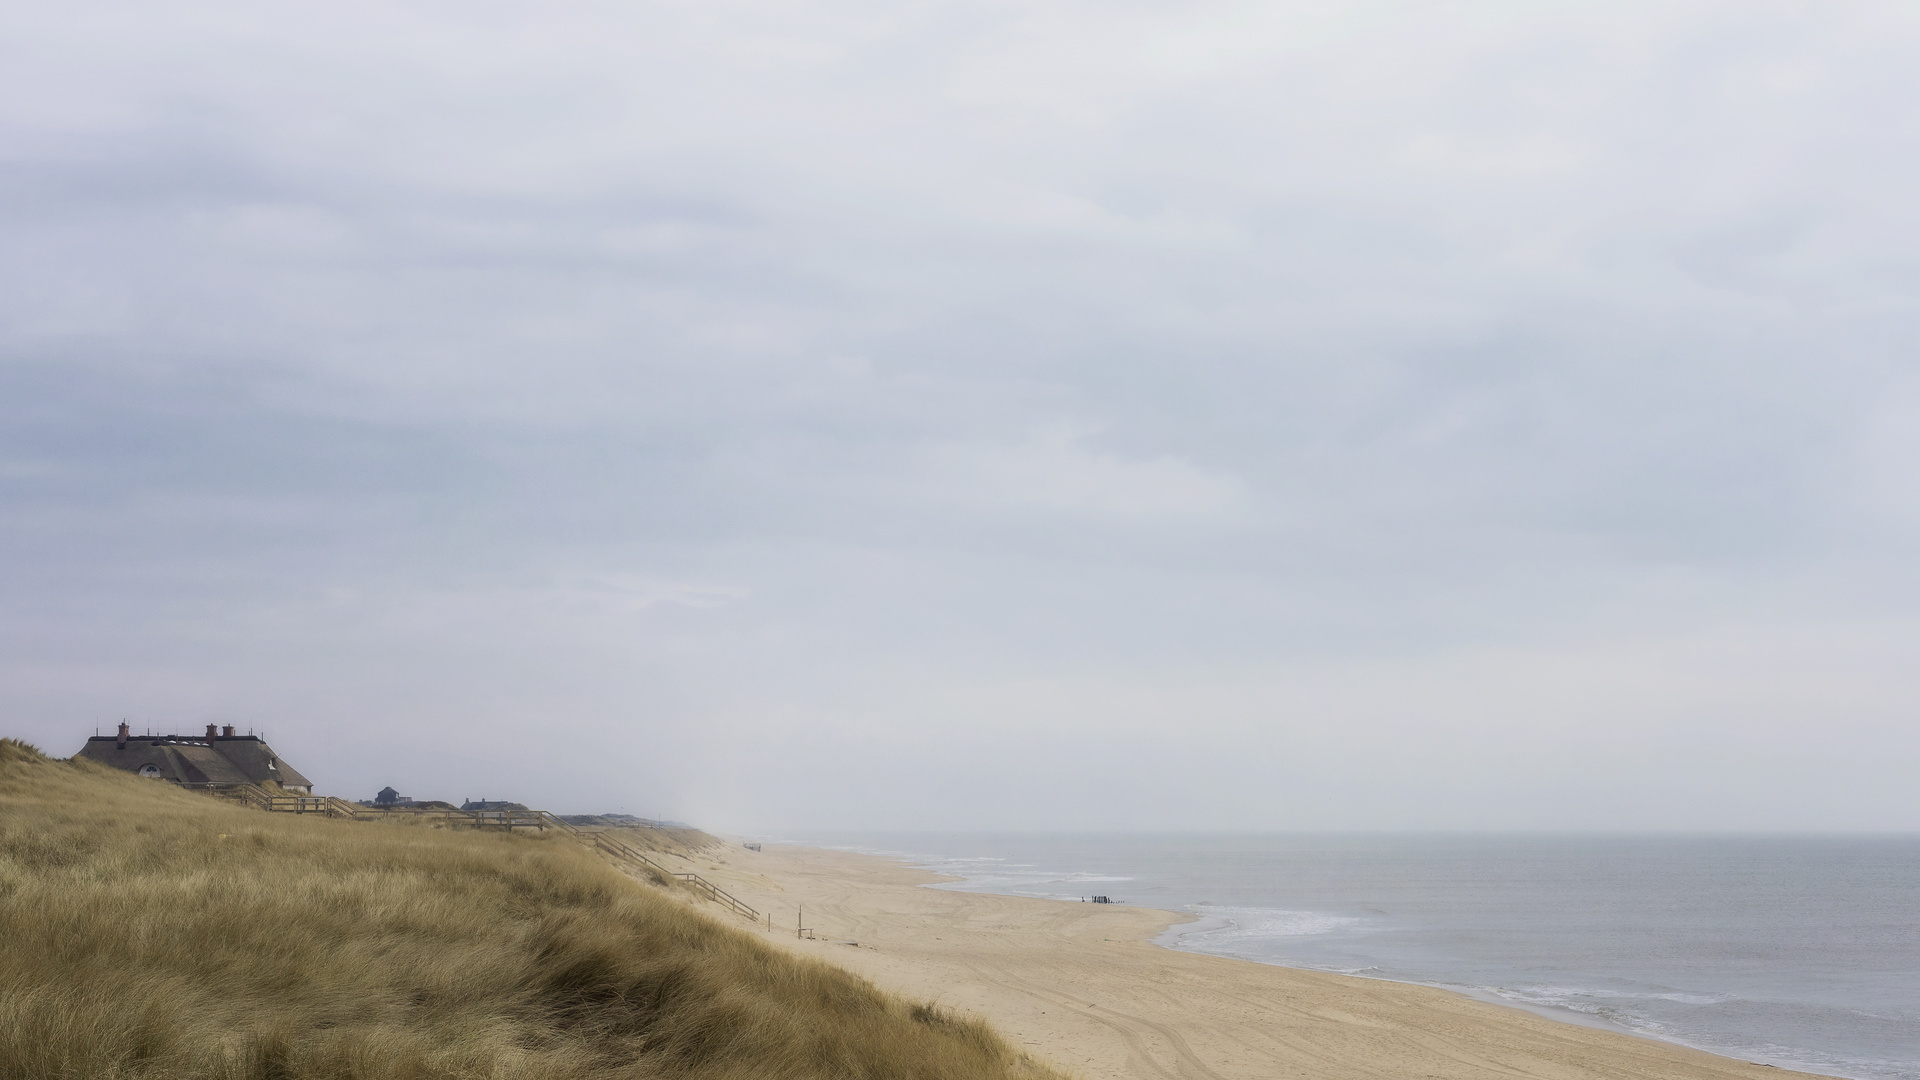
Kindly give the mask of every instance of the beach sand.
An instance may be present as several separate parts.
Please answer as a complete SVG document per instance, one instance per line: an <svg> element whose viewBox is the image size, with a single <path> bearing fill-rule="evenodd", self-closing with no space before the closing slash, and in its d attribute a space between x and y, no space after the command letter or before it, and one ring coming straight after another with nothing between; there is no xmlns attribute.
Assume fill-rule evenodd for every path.
<svg viewBox="0 0 1920 1080"><path fill-rule="evenodd" d="M954 892L919 887L943 879L887 858L769 844L759 853L736 847L689 865L773 918L769 941L856 971L883 988L987 1020L1018 1046L1080 1077L1150 1080L1235 1080L1259 1078L1600 1078L1782 1078L1808 1075L1730 1059L1632 1035L1566 1023L1443 990L1178 952L1151 943L1164 929L1189 917L1163 910ZM795 921L801 908L816 940L796 940Z"/></svg>

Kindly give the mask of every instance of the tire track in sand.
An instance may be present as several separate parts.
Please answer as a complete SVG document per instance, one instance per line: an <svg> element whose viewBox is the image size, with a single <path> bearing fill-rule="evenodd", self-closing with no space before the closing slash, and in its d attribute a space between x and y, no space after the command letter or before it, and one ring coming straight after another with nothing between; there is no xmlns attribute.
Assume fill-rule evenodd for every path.
<svg viewBox="0 0 1920 1080"><path fill-rule="evenodd" d="M1132 1054L1165 1080L1228 1080L1203 1063L1181 1034L1169 1026L1092 1002L1077 999L1059 990L1042 986L1025 979L1002 972L989 973L975 966L973 972L984 981L997 983L1059 1007L1068 1008L1111 1029L1120 1035ZM1174 1068L1170 1069L1157 1060L1142 1029L1159 1036L1172 1051L1175 1058Z"/></svg>

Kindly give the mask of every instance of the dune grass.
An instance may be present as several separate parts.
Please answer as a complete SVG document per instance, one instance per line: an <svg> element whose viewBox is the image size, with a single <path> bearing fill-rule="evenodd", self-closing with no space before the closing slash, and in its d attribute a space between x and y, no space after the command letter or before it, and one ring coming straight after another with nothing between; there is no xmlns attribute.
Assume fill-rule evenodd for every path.
<svg viewBox="0 0 1920 1080"><path fill-rule="evenodd" d="M0 1079L209 1077L224 1080L426 1080L445 1077L535 1080L691 1077L746 1080L888 1078L1058 1080L1058 1075L1016 1053L986 1026L896 998L831 965L790 955L617 872L579 844L558 837L333 820L254 811L84 762L52 761L17 740L0 740Z"/></svg>

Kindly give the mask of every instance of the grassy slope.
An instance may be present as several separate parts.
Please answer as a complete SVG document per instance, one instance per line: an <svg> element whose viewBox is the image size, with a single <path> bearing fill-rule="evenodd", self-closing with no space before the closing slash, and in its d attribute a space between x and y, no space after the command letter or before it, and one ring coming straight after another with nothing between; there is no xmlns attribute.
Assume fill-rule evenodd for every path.
<svg viewBox="0 0 1920 1080"><path fill-rule="evenodd" d="M644 852L655 852L692 858L705 849L726 846L718 838L696 829L672 827L657 828L614 825L575 826L583 833L605 832L631 847Z"/></svg>
<svg viewBox="0 0 1920 1080"><path fill-rule="evenodd" d="M788 955L623 876L567 839L264 814L89 764L51 761L12 739L0 743L0 1077L495 1078L1005 1078L1058 1079L1010 1050L990 1029L892 998L840 969Z"/></svg>

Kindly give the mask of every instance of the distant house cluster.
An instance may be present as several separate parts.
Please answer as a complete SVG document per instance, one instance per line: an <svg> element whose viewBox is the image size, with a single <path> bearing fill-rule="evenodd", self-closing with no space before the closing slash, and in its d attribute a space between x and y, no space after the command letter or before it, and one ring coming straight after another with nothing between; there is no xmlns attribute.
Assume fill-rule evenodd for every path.
<svg viewBox="0 0 1920 1080"><path fill-rule="evenodd" d="M259 735L237 733L234 726L207 725L204 735L135 735L124 721L114 735L92 735L75 757L182 786L215 790L252 785L287 795L312 796L312 781L284 761ZM455 811L453 803L436 800L416 800L389 786L358 805L374 808L417 811ZM678 825L620 814L575 816L564 820L577 825L630 826ZM458 811L531 813L523 803L483 799L462 801Z"/></svg>
<svg viewBox="0 0 1920 1080"><path fill-rule="evenodd" d="M237 734L233 726L208 725L203 736L175 735L133 735L127 723L121 723L115 736L92 736L76 756L140 775L190 787L217 788L255 785L299 795L311 794L311 781L282 760L259 736Z"/></svg>
<svg viewBox="0 0 1920 1080"><path fill-rule="evenodd" d="M436 800L420 800L401 794L391 785L380 790L371 800L362 800L359 805L377 809L398 809L459 810L465 812L498 812L531 813L530 808L518 802L491 800L465 800L456 808L452 803Z"/></svg>
<svg viewBox="0 0 1920 1080"><path fill-rule="evenodd" d="M455 809L450 803L436 800L418 800L401 794L389 785L377 793L373 799L360 801L358 805L378 809L440 810L450 811Z"/></svg>

